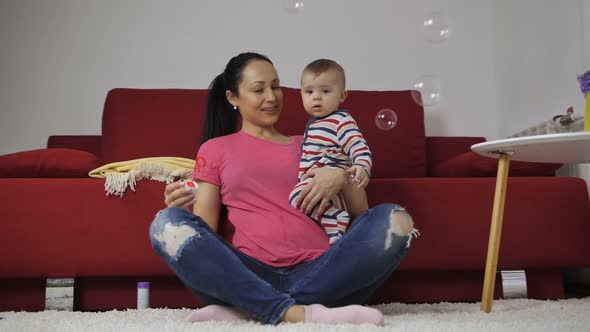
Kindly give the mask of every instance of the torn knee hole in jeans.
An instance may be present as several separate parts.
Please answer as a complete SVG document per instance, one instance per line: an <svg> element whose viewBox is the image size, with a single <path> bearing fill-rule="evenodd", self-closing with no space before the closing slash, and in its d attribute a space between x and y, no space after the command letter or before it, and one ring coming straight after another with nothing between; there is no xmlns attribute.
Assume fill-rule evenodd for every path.
<svg viewBox="0 0 590 332"><path fill-rule="evenodd" d="M196 235L199 237L201 236L192 228L187 225L173 225L170 223L166 223L162 232L154 235L154 238L162 244L165 250L169 256L173 256L177 255L178 251L182 245L184 243L190 238Z"/></svg>
<svg viewBox="0 0 590 332"><path fill-rule="evenodd" d="M411 216L409 214L405 209L400 207L395 209L390 213L389 218L389 227L387 231L387 235L385 243L385 250L387 250L391 247L393 238L393 234L400 236L408 236L406 244L407 249L409 247L413 238L417 238L420 234L418 230L414 227L414 223Z"/></svg>

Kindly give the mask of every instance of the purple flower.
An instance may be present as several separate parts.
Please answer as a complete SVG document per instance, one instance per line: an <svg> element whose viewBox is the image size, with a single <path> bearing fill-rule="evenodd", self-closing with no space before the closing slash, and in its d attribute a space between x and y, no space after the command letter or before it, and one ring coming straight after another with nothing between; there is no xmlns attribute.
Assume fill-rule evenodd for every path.
<svg viewBox="0 0 590 332"><path fill-rule="evenodd" d="M590 70L582 74L577 76L577 79L580 84L580 88L583 94L586 95L589 91L590 93Z"/></svg>

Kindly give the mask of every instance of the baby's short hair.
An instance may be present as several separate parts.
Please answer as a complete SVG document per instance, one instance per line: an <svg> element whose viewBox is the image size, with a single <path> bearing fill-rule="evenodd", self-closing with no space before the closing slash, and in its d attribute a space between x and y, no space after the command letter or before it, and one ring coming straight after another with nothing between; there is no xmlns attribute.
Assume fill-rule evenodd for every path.
<svg viewBox="0 0 590 332"><path fill-rule="evenodd" d="M336 62L332 60L328 59L318 59L308 64L304 69L302 73L310 72L318 76L325 72L329 70L333 70L337 71L340 75L342 80L343 87L347 86L346 85L346 81L344 69Z"/></svg>

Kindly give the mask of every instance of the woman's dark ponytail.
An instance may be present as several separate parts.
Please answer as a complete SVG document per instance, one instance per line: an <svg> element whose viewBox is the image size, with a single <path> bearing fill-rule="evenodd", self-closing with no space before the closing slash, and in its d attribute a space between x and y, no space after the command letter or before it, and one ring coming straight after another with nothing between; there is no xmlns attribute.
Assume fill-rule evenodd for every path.
<svg viewBox="0 0 590 332"><path fill-rule="evenodd" d="M228 135L236 132L238 111L234 109L227 99L225 92L229 90L234 96L239 97L238 86L242 79L242 74L243 70L248 63L253 60L260 60L272 63L266 56L256 53L249 52L242 53L232 58L228 63L223 73L220 74L210 83L207 104L207 110L203 130L203 134L201 144L212 138Z"/></svg>
<svg viewBox="0 0 590 332"><path fill-rule="evenodd" d="M209 87L209 92L207 102L207 111L205 119L201 144L212 138L227 135L236 132L236 127L237 113L227 99L226 94L227 90L223 73L214 78Z"/></svg>

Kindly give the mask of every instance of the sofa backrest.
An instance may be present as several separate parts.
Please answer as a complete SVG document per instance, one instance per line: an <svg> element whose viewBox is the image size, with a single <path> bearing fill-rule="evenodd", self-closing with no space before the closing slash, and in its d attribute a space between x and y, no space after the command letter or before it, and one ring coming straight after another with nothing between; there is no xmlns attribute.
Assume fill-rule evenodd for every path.
<svg viewBox="0 0 590 332"><path fill-rule="evenodd" d="M207 89L113 89L108 93L105 103L103 115L101 152L104 163L156 156L176 156L194 159L198 150L206 106ZM424 119L422 107L413 102L411 91L350 91L342 108L349 110L359 125L373 153L374 164L372 176L378 178L401 177L426 177L426 141L424 129ZM276 128L286 135L302 135L309 116L303 110L299 89L283 88L284 102L283 112ZM375 117L380 110L386 108L394 110L397 114L398 122L395 128L388 130L379 130L375 123Z"/></svg>
<svg viewBox="0 0 590 332"><path fill-rule="evenodd" d="M426 143L423 108L413 101L411 91L349 91L348 97L341 107L349 110L357 122L366 139L373 154L373 166L372 177L377 178L406 177L423 177L427 175L426 154ZM389 130L382 130L377 127L376 120L378 112L383 109L391 109L396 113L398 122L396 126Z"/></svg>
<svg viewBox="0 0 590 332"><path fill-rule="evenodd" d="M159 89L113 89L108 94L105 102L102 123L102 145L101 149L103 162L107 163L147 157L166 156L184 157L194 159L200 142L207 95L207 90Z"/></svg>

